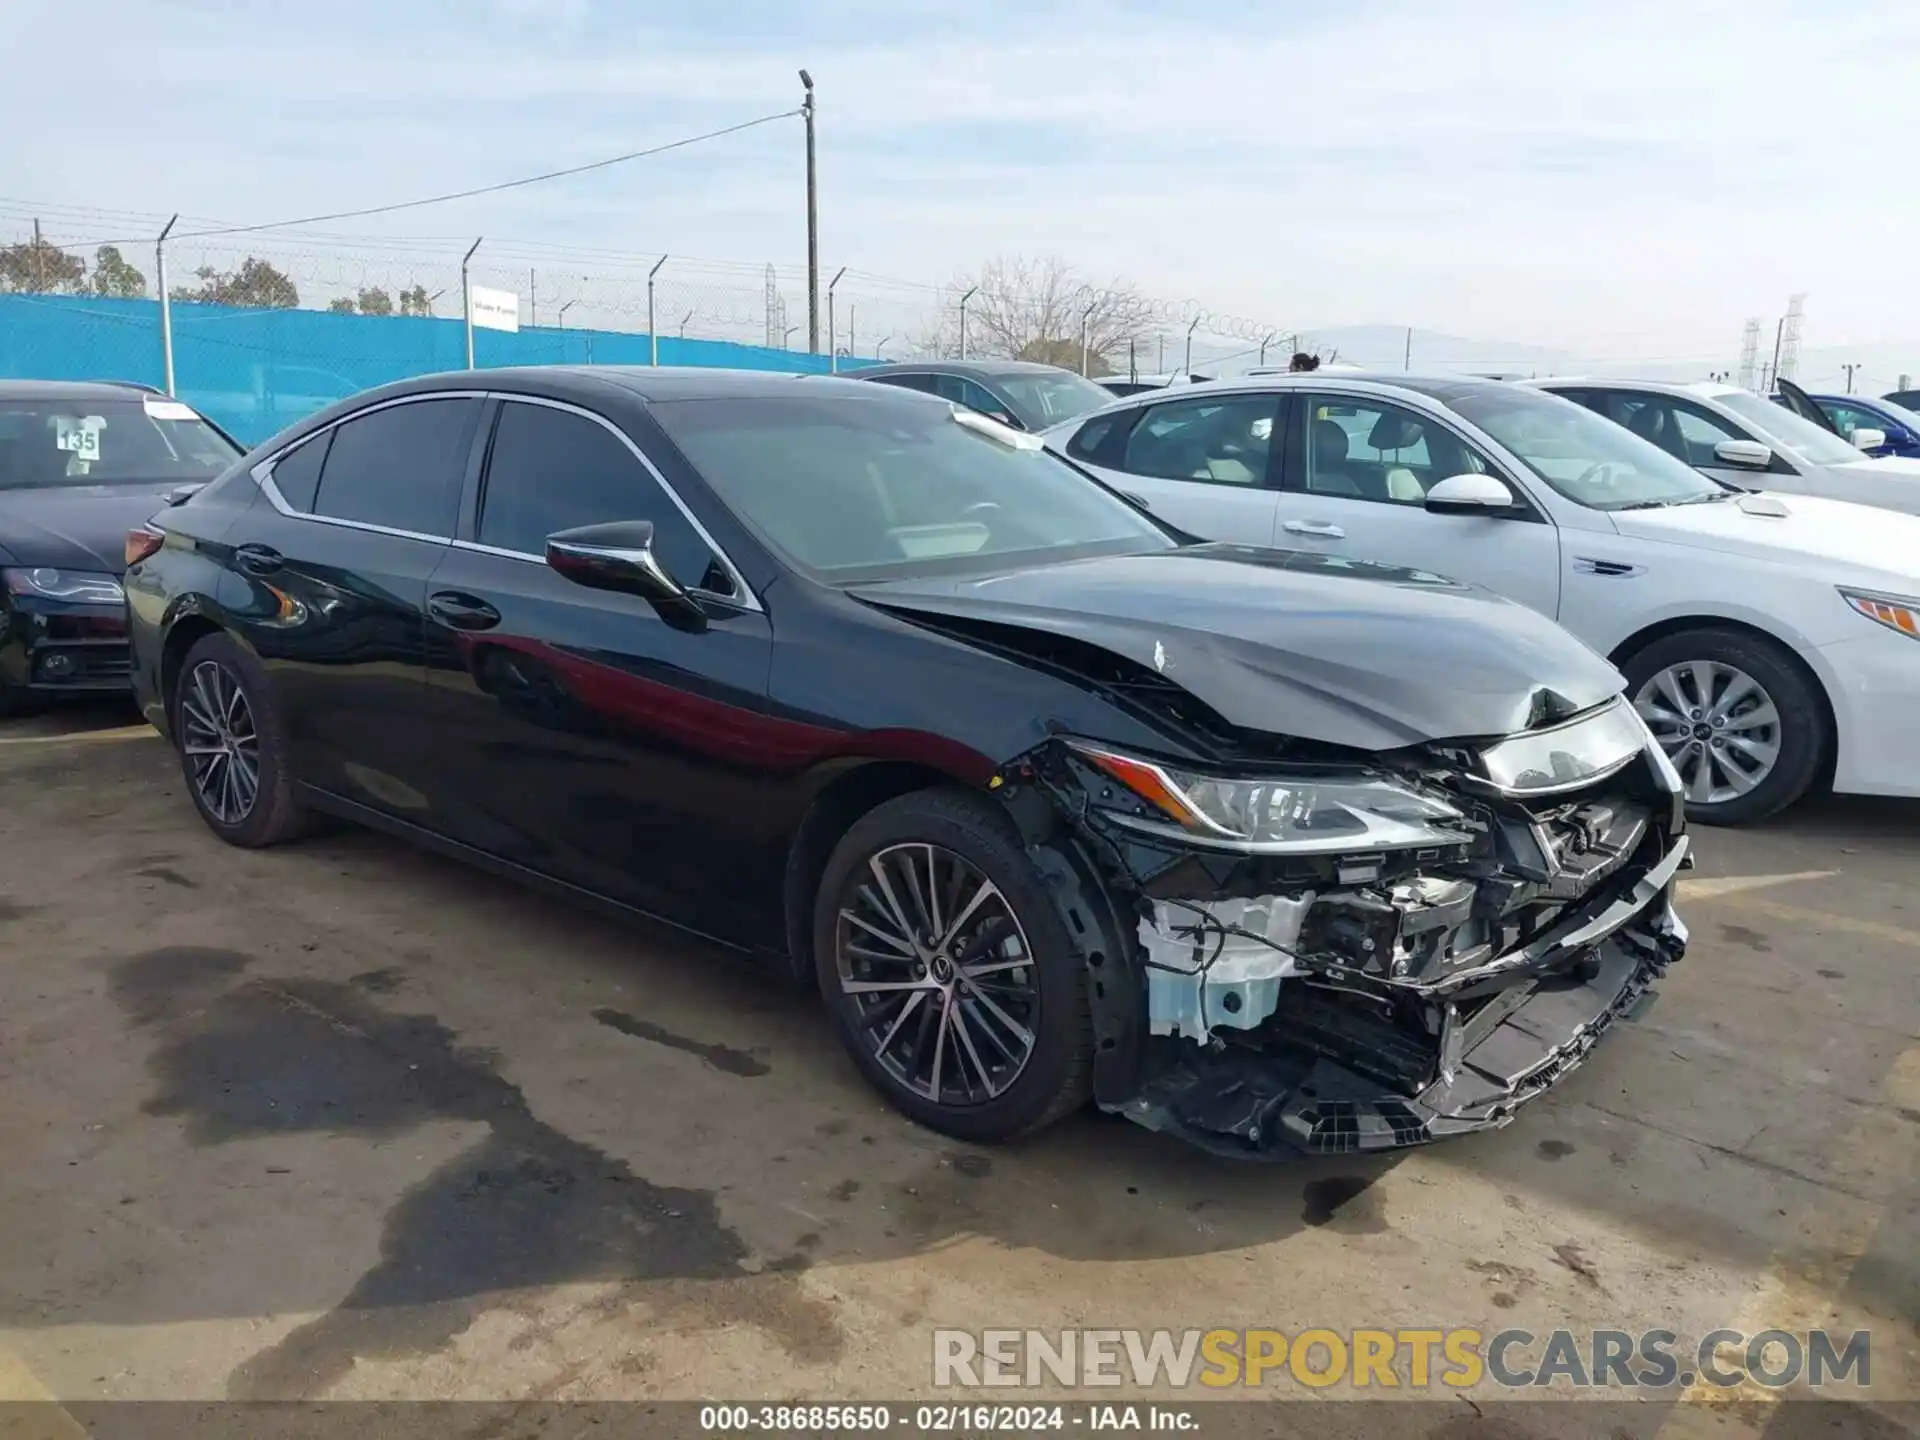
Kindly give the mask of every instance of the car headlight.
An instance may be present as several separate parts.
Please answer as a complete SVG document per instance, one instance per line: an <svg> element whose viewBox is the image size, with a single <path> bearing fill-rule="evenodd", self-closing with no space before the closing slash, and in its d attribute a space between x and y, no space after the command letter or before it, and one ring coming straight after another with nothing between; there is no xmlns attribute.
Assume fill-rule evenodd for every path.
<svg viewBox="0 0 1920 1440"><path fill-rule="evenodd" d="M1 570L7 590L16 595L31 595L86 604L121 604L125 600L120 580L110 574L39 567L23 568Z"/></svg>
<svg viewBox="0 0 1920 1440"><path fill-rule="evenodd" d="M1920 638L1920 600L1853 590L1842 587L1838 592L1854 610L1864 616L1912 638Z"/></svg>
<svg viewBox="0 0 1920 1440"><path fill-rule="evenodd" d="M1453 825L1466 820L1463 812L1449 803L1382 776L1359 773L1252 777L1220 777L1189 772L1081 742L1072 742L1076 752L1167 820L1116 814L1114 818L1149 832L1175 836L1203 846L1254 853L1308 855L1468 844L1472 836Z"/></svg>
<svg viewBox="0 0 1920 1440"><path fill-rule="evenodd" d="M1479 755L1488 779L1503 793L1526 796L1551 794L1588 785L1620 770L1645 750L1651 735L1638 713L1623 700L1616 700L1604 708L1552 728L1514 734L1483 749Z"/></svg>

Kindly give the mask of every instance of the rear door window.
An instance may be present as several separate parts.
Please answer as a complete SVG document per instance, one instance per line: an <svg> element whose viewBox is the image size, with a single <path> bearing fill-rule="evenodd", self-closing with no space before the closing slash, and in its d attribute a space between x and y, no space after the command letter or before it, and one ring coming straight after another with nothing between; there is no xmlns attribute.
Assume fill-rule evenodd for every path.
<svg viewBox="0 0 1920 1440"><path fill-rule="evenodd" d="M1280 397L1272 392L1171 401L1150 407L1129 434L1117 468L1144 477L1257 487L1266 484Z"/></svg>
<svg viewBox="0 0 1920 1440"><path fill-rule="evenodd" d="M344 422L336 428L324 460L313 514L436 538L450 537L454 532L460 488L482 402L472 397L438 397L389 406Z"/></svg>

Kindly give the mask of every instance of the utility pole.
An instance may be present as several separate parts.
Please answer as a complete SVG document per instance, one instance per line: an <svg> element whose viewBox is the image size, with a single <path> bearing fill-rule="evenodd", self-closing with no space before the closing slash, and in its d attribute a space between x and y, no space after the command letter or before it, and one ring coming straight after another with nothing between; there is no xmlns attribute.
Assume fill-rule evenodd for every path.
<svg viewBox="0 0 1920 1440"><path fill-rule="evenodd" d="M175 214L159 234L156 243L156 274L159 298L163 360L163 388L169 396L175 395L175 379L170 300L166 267L165 248L166 239L179 217Z"/></svg>
<svg viewBox="0 0 1920 1440"><path fill-rule="evenodd" d="M35 291L43 293L45 289L43 241L40 220L36 217L33 221L33 230L32 251L34 258L35 280Z"/></svg>
<svg viewBox="0 0 1920 1440"><path fill-rule="evenodd" d="M1859 367L1858 363L1844 363L1842 367L1846 372L1846 389L1844 393L1853 394L1854 374Z"/></svg>
<svg viewBox="0 0 1920 1440"><path fill-rule="evenodd" d="M1098 303L1097 300L1089 302L1082 312L1080 329L1081 371L1083 378L1088 376L1090 371L1090 322L1091 316Z"/></svg>
<svg viewBox="0 0 1920 1440"><path fill-rule="evenodd" d="M1411 348L1413 340L1413 329L1409 327L1406 334L1405 349L1403 360L1403 371L1410 371Z"/></svg>
<svg viewBox="0 0 1920 1440"><path fill-rule="evenodd" d="M469 262L483 241L481 236L475 241L461 261L461 271L464 327L465 337L465 363L468 370L475 369L474 327L472 321L471 298L471 286L469 280Z"/></svg>
<svg viewBox="0 0 1920 1440"><path fill-rule="evenodd" d="M1774 350L1772 364L1767 379L1766 389L1770 393L1778 377L1782 340L1783 340L1786 322L1783 316L1776 326L1776 342Z"/></svg>
<svg viewBox="0 0 1920 1440"><path fill-rule="evenodd" d="M818 225L814 81L807 70L801 69L798 73L804 88L804 99L801 107L805 126L809 316L809 352L817 354L819 346L819 288Z"/></svg>
<svg viewBox="0 0 1920 1440"><path fill-rule="evenodd" d="M1184 366L1185 378L1190 380L1192 373L1192 352L1193 334L1198 325L1204 317L1204 313L1197 313L1194 317L1187 330Z"/></svg>
<svg viewBox="0 0 1920 1440"><path fill-rule="evenodd" d="M529 272L529 329L537 328L537 291L536 272L531 266Z"/></svg>

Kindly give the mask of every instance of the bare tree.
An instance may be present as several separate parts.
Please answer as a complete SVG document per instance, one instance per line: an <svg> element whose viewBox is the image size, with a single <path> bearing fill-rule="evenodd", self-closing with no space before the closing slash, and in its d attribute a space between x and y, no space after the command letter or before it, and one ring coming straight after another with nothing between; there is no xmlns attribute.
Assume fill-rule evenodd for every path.
<svg viewBox="0 0 1920 1440"><path fill-rule="evenodd" d="M1089 373L1111 374L1130 341L1147 330L1153 307L1131 284L1117 280L1101 287L1088 282L1059 257L1005 256L988 261L976 274L957 277L950 290L955 301L945 306L937 323L918 345L921 350L950 358L960 355L960 317L956 297L975 291L966 308L967 354L1033 361L1079 370L1082 362L1082 327L1084 322Z"/></svg>

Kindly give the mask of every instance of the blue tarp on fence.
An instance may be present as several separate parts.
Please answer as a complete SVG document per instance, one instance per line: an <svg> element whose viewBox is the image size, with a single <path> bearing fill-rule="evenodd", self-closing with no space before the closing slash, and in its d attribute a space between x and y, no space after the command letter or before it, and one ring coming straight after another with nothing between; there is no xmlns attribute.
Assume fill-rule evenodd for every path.
<svg viewBox="0 0 1920 1440"><path fill-rule="evenodd" d="M254 309L176 302L172 308L176 394L245 443L254 444L327 403L405 376L464 369L464 323L458 319L375 316L292 309ZM160 386L163 370L158 301L39 295L0 295L0 378L133 381ZM476 367L550 364L648 364L651 348L647 334L539 327L512 332L475 330ZM661 365L822 372L830 367L826 356L718 341L661 336L658 355Z"/></svg>

